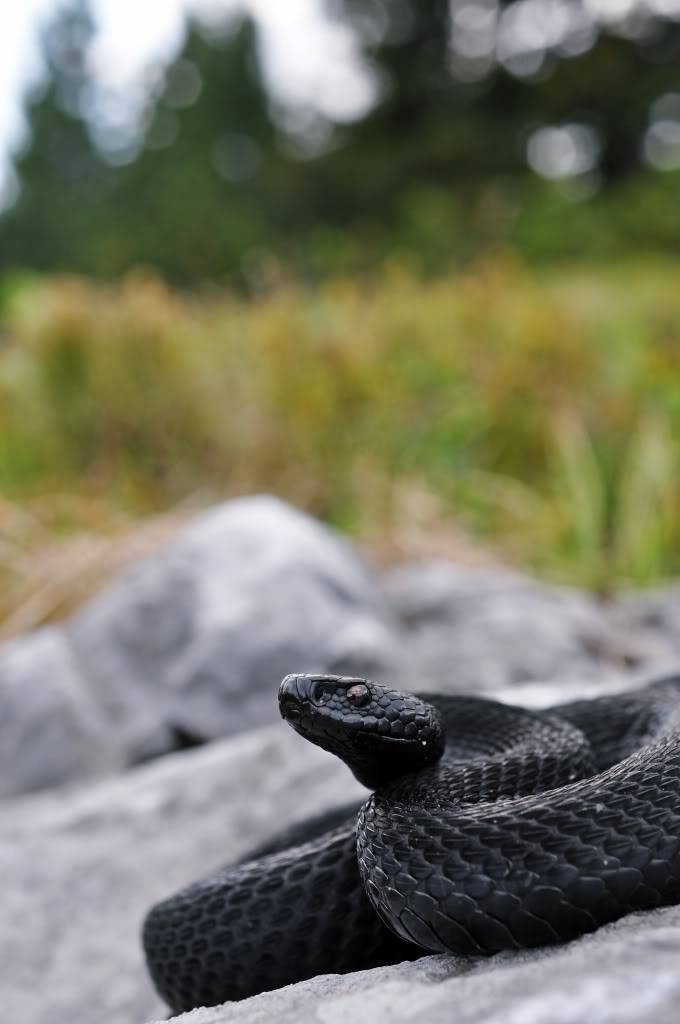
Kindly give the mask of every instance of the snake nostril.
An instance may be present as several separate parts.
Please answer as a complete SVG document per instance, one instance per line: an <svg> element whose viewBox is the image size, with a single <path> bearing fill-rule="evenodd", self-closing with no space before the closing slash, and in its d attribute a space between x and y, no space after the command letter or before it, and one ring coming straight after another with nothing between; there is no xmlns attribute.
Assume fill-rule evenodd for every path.
<svg viewBox="0 0 680 1024"><path fill-rule="evenodd" d="M302 706L299 699L291 694L284 694L279 696L279 710L282 718L288 722L299 721L302 714Z"/></svg>
<svg viewBox="0 0 680 1024"><path fill-rule="evenodd" d="M294 718L299 719L301 712L301 696L298 685L298 676L294 675L287 675L280 684L278 695L278 700L280 713L283 718L289 720Z"/></svg>
<svg viewBox="0 0 680 1024"><path fill-rule="evenodd" d="M295 721L296 722L300 720L301 716L301 709L299 705L293 701L286 701L280 705L280 712L282 717L287 721L291 722Z"/></svg>

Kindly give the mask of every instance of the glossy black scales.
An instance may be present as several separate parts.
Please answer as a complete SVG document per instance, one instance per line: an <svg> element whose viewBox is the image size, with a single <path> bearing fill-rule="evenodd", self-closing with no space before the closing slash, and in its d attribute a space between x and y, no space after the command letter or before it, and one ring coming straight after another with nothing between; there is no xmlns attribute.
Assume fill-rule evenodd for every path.
<svg viewBox="0 0 680 1024"><path fill-rule="evenodd" d="M293 830L281 839L296 844L279 852L259 853L246 863L230 866L157 905L146 918L143 939L151 973L158 991L175 1011L232 1000L315 976L323 969L340 973L416 957L422 952L404 943L380 922L363 891L356 864L356 807L352 815L343 814L344 824L334 828L337 814L315 820L312 827ZM319 837L304 842L305 834L321 830Z"/></svg>
<svg viewBox="0 0 680 1024"><path fill-rule="evenodd" d="M374 791L361 809L348 808L294 829L253 853L247 861L230 866L152 908L144 925L144 943L151 974L161 994L175 1011L240 998L321 973L349 971L419 956L426 950L484 954L568 940L629 912L680 900L680 678L662 680L631 695L570 703L540 714L476 698L407 695L365 680L293 675L285 679L278 694L282 716L302 735L343 759L360 781Z"/></svg>

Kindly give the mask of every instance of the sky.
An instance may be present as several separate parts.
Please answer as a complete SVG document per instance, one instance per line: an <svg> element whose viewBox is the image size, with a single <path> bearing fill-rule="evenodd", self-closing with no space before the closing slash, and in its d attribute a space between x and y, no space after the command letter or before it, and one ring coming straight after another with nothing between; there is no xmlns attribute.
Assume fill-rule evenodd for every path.
<svg viewBox="0 0 680 1024"><path fill-rule="evenodd" d="M355 43L349 31L323 16L320 0L133 0L91 0L99 31L92 57L97 74L110 86L133 97L136 77L149 60L172 57L181 44L183 19L189 9L209 18L225 11L248 10L258 21L266 75L272 89L282 103L290 107L311 107L340 122L360 115L370 105L372 97L371 83L362 73ZM5 178L10 158L25 138L25 123L22 115L21 96L31 83L39 81L41 73L39 31L60 6L62 0L19 0L3 4L0 14L0 179Z"/></svg>

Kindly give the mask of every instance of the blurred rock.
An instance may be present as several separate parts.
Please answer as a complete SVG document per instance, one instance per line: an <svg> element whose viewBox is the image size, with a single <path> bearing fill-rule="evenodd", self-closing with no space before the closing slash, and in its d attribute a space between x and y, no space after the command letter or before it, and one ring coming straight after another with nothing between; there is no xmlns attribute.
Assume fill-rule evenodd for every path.
<svg viewBox="0 0 680 1024"><path fill-rule="evenodd" d="M388 600L410 636L408 644L415 688L452 692L495 692L505 687L535 682L577 683L581 692L607 681L616 682L639 673L665 669L672 664L671 649L662 639L618 621L610 608L579 591L545 584L509 570L459 567L445 560L407 565L388 572L383 583Z"/></svg>
<svg viewBox="0 0 680 1024"><path fill-rule="evenodd" d="M340 762L306 742L283 724L163 758L112 780L102 780L65 794L63 790L5 801L0 826L0 871L3 882L3 905L0 920L0 953L3 1015L7 1021L35 1024L137 1024L149 1017L168 1015L147 977L140 941L140 925L150 904L242 853L292 822L360 795L362 790Z"/></svg>
<svg viewBox="0 0 680 1024"><path fill-rule="evenodd" d="M615 604L612 613L613 620L618 629L636 637L649 648L656 650L658 658L677 664L680 659L680 585L676 584L646 590L629 592L621 595Z"/></svg>
<svg viewBox="0 0 680 1024"><path fill-rule="evenodd" d="M19 792L47 787L68 778L122 768L126 755L86 685L61 631L55 628L45 628L0 649L0 797Z"/></svg>
<svg viewBox="0 0 680 1024"><path fill-rule="evenodd" d="M0 796L109 773L163 754L274 721L277 715L274 693L281 678L289 671L326 671L369 676L409 688L495 693L509 686L517 687L518 700L544 703L543 689L559 682L563 697L592 692L593 686L675 668L680 657L680 589L674 588L625 597L618 605L606 606L578 591L544 584L505 569L463 568L444 561L407 565L379 577L369 572L353 547L333 531L273 497L253 497L227 502L200 516L167 549L125 573L63 625L37 631L0 648Z"/></svg>
<svg viewBox="0 0 680 1024"><path fill-rule="evenodd" d="M418 961L344 976L329 975L223 1007L200 1009L171 1019L176 1024L296 1024L300 1021L322 1024L340 1024L349 1020L355 1024L452 1024L624 1024L677 1024L680 995L680 977L677 966L680 949L680 907L631 916L575 942L551 949L500 955L477 961L444 956L429 956Z"/></svg>
<svg viewBox="0 0 680 1024"><path fill-rule="evenodd" d="M399 680L400 638L379 589L350 545L329 529L274 498L254 497L228 502L203 515L165 551L124 574L65 624L6 645L0 654L0 793L18 792L101 772L276 720L275 689L287 671L324 670Z"/></svg>

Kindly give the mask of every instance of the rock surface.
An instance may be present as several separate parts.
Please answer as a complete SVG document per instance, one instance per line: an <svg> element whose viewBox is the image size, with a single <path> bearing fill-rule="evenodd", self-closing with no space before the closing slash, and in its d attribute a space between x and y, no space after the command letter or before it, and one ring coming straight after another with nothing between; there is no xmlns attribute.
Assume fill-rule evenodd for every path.
<svg viewBox="0 0 680 1024"><path fill-rule="evenodd" d="M3 885L0 943L3 1012L7 1020L31 1024L138 1024L167 1015L146 976L138 933L149 905L310 813L344 803L361 791L342 765L279 724L258 727L276 717L275 687L286 670L320 669L369 674L418 688L482 691L537 705L629 684L645 673L677 668L680 657L678 588L628 596L608 608L575 591L547 586L506 570L464 570L443 562L408 566L377 580L349 547L331 532L272 498L234 501L202 517L167 550L125 575L62 627L48 627L0 649L0 869ZM320 978L238 1004L184 1015L184 1024L307 1020L330 1024L346 1021L456 1021L460 1024L628 1024L677 1020L680 908L628 918L585 939L553 950L477 960L438 957L349 976ZM214 742L130 768L135 761L206 740ZM256 726L244 735L216 738Z"/></svg>
<svg viewBox="0 0 680 1024"><path fill-rule="evenodd" d="M676 584L643 591L624 594L615 604L612 611L612 620L617 628L639 638L640 641L657 650L659 657L674 658L676 662L680 659L680 585Z"/></svg>
<svg viewBox="0 0 680 1024"><path fill-rule="evenodd" d="M361 789L339 762L307 743L282 724L172 755L111 780L5 801L0 826L0 870L3 881L3 911L0 921L3 1011L7 1020L28 1024L139 1024L167 1016L146 975L139 939L140 924L149 904L242 853L287 824L360 795ZM554 949L482 959L427 957L416 963L340 977L320 978L240 1003L183 1016L181 1024L259 1024L266 1021L371 1022L407 1021L416 1024L450 1021L453 1007L458 1024L631 1024L676 1022L679 995L680 907L631 917L577 942ZM557 692L546 690L544 700L557 699Z"/></svg>
<svg viewBox="0 0 680 1024"><path fill-rule="evenodd" d="M674 589L660 590L655 598L656 618L643 620L642 610L648 607L643 596L605 605L577 590L545 584L518 573L502 569L468 568L441 561L405 565L386 574L384 585L391 607L408 631L412 665L416 665L427 687L444 691L491 692L509 686L548 681L580 682L585 690L638 673L672 668L680 656L680 644L672 634L680 624L680 597Z"/></svg>
<svg viewBox="0 0 680 1024"><path fill-rule="evenodd" d="M438 956L343 977L335 975L321 977L239 1003L201 1009L171 1019L174 1024L296 1024L301 1021L311 1024L423 1024L519 1024L677 1024L680 995L680 975L677 968L680 951L680 907L631 916L575 942L549 950L501 955L489 959L464 961L456 957Z"/></svg>
<svg viewBox="0 0 680 1024"><path fill-rule="evenodd" d="M62 779L116 770L125 765L124 753L87 686L60 629L46 628L0 648L0 796L47 787Z"/></svg>
<svg viewBox="0 0 680 1024"><path fill-rule="evenodd" d="M344 803L363 791L339 762L311 746L281 723L243 736L168 756L115 779L95 782L78 790L52 792L5 801L0 826L0 873L3 889L0 923L0 964L3 1020L32 1024L141 1024L147 1017L168 1015L146 975L140 941L140 925L151 903L241 854L283 827L321 809Z"/></svg>

